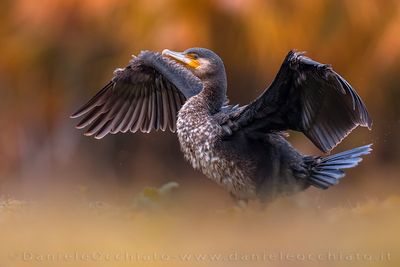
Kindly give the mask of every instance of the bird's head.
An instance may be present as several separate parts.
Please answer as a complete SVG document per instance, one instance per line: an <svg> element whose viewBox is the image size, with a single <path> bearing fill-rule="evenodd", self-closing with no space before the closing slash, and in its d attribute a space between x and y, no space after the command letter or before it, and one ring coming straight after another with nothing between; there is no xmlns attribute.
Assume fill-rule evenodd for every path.
<svg viewBox="0 0 400 267"><path fill-rule="evenodd" d="M170 58L178 62L192 72L192 73L203 81L210 79L210 80L214 80L219 77L221 78L225 78L225 70L223 62L219 56L212 51L208 49L204 48L190 48L182 52L171 51L167 49L163 50L162 55Z"/></svg>

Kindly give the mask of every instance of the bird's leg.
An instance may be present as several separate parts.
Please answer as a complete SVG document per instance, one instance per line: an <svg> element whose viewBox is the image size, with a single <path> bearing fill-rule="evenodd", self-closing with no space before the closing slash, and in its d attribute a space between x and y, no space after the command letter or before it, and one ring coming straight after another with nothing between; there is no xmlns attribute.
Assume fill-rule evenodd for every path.
<svg viewBox="0 0 400 267"><path fill-rule="evenodd" d="M246 209L248 206L248 199L243 199L236 196L231 192L230 191L230 195L233 200L234 200L235 204L235 208L242 210Z"/></svg>

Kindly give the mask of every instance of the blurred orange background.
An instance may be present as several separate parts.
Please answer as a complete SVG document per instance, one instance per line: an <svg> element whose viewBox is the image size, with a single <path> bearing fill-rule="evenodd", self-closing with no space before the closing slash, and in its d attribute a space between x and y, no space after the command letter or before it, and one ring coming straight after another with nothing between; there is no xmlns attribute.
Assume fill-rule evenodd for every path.
<svg viewBox="0 0 400 267"><path fill-rule="evenodd" d="M95 1L67 0L1 0L0 8L0 195L25 201L44 199L74 198L77 190L85 191L90 201L98 199L115 203L127 203L145 186L158 186L168 181L177 181L181 186L182 198L199 207L201 201L207 208L232 205L228 194L191 168L180 153L176 135L166 132L147 134L120 134L108 136L100 141L83 136L81 131L74 129L75 121L69 119L69 115L112 77L112 71L127 64L132 54L137 54L142 50L183 50L190 47L207 47L218 53L225 62L228 80L228 93L231 103L246 104L260 94L271 82L286 54L291 49L306 51L308 56L323 63L329 63L354 86L365 102L374 121L372 131L357 128L334 152L374 142L374 150L357 168L350 170L339 185L326 191L309 190L304 194L312 200L306 205L325 208L346 207L370 201L381 203L396 198L400 193L400 50L400 1L358 0L319 1L239 0L166 1L160 0L99 0ZM318 150L300 133L291 133L290 141L304 153L319 154ZM384 220L391 218L399 223L399 217L386 216ZM396 243L397 252L400 245Z"/></svg>

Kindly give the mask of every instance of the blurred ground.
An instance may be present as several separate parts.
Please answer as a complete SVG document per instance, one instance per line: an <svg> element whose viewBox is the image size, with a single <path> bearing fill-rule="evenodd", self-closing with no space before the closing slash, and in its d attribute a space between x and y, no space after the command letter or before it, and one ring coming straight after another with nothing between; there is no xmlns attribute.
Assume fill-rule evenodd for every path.
<svg viewBox="0 0 400 267"><path fill-rule="evenodd" d="M148 201L141 200L139 205L137 198L129 204L121 204L115 205L104 202L91 202L84 198L87 192L80 191L82 199L72 198L63 198L45 202L22 202L10 199L3 199L0 203L0 233L2 240L0 244L0 262L7 266L224 266L398 266L399 262L398 252L400 248L398 230L400 201L400 197L388 197L382 201L366 200L361 204L350 203L332 208L325 208L315 205L315 201L305 194L301 194L289 199L281 199L261 211L256 205L245 209L220 207L203 198L173 193L169 198L157 197L152 193L147 192Z"/></svg>
<svg viewBox="0 0 400 267"><path fill-rule="evenodd" d="M123 251L162 252L165 248L171 257L185 251L189 253L215 253L255 253L264 249L283 252L326 251L331 248L336 251L378 254L390 252L392 257L388 262L328 261L322 264L329 266L398 266L400 248L399 217L400 109L400 2L395 0L339 1L218 0L214 1L153 0L119 1L1 0L0 5L0 176L0 251L3 255L0 266L33 265L20 260L24 251L48 252ZM307 51L309 56L323 63L329 63L355 87L366 103L374 121L373 130L356 129L334 152L374 142L374 151L337 186L327 191L308 190L301 195L279 201L265 211L253 207L244 214L233 209L228 195L190 167L183 159L175 136L171 133L131 134L108 136L100 141L82 136L68 116L111 78L112 71L127 64L131 55L146 49L160 51L165 48L182 50L195 46L207 47L217 52L225 62L229 85L228 94L232 103L246 104L257 96L273 78L287 52L294 48ZM131 207L145 186L159 186L168 181L177 181L180 185L170 207L161 206L149 214ZM303 153L319 153L302 134L292 133L290 139ZM178 261L157 262L134 262L139 266L188 266ZM92 203L107 203L109 216L92 212ZM127 265L131 263L115 262L87 262L87 266L96 265ZM62 266L63 262L41 262L43 266ZM286 266L292 263L286 260L272 264L276 266ZM231 266L231 262L218 261L218 265ZM10 254L17 253L17 259L8 258ZM295 267L304 263L296 261Z"/></svg>

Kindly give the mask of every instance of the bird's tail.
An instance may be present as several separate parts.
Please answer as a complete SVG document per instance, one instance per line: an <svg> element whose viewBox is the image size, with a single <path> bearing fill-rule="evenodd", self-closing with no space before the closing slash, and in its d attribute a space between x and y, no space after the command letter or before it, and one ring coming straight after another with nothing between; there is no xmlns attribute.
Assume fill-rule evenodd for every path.
<svg viewBox="0 0 400 267"><path fill-rule="evenodd" d="M372 149L372 144L368 144L370 145L363 146L325 157L311 158L305 159L306 164L310 167L310 173L309 180L310 184L318 188L322 189L326 189L333 185L337 184L341 178L345 176L343 169L351 168L357 166L362 160L361 156L369 154Z"/></svg>

